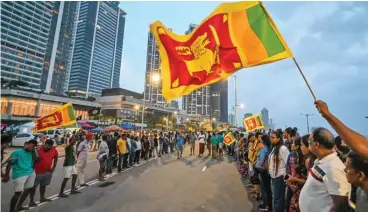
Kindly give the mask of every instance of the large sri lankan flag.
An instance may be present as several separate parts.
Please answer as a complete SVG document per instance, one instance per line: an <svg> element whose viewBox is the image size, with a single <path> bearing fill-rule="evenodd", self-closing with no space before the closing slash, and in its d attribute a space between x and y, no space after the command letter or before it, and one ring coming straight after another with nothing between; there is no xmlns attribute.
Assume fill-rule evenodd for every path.
<svg viewBox="0 0 368 212"><path fill-rule="evenodd" d="M150 29L156 40L158 46L161 59L162 71L162 92L167 102L187 94L199 88L219 81L227 78L238 70L244 68L270 63L287 58L293 57L286 43L262 3L263 2L247 2L225 3L221 4L197 27L189 35L177 35L167 28L159 21L151 24Z"/></svg>
<svg viewBox="0 0 368 212"><path fill-rule="evenodd" d="M251 132L258 129L263 129L264 127L264 125L262 119L260 115L254 115L243 119L244 125L246 132Z"/></svg>
<svg viewBox="0 0 368 212"><path fill-rule="evenodd" d="M66 126L76 123L76 119L75 112L73 108L72 103L68 103L55 109L47 115L40 118L34 121L36 125L33 130L33 132L40 132L55 128L57 127Z"/></svg>

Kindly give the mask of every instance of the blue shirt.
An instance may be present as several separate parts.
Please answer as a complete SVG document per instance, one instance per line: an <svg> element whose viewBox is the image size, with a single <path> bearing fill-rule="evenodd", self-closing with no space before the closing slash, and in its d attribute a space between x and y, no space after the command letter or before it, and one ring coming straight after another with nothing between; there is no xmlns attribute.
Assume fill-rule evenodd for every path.
<svg viewBox="0 0 368 212"><path fill-rule="evenodd" d="M164 137L162 136L160 136L159 139L159 144L162 145L163 145L164 141Z"/></svg>
<svg viewBox="0 0 368 212"><path fill-rule="evenodd" d="M179 147L183 147L184 143L184 139L181 137L177 137L177 146Z"/></svg>
<svg viewBox="0 0 368 212"><path fill-rule="evenodd" d="M32 153L31 151L27 151L23 149L21 149L13 151L9 157L12 161L11 163L12 167L12 179L15 179L20 177L27 176L33 173L34 172L33 165L34 161L33 160Z"/></svg>
<svg viewBox="0 0 368 212"><path fill-rule="evenodd" d="M224 137L223 135L218 135L217 140L218 138L218 143L223 143Z"/></svg>

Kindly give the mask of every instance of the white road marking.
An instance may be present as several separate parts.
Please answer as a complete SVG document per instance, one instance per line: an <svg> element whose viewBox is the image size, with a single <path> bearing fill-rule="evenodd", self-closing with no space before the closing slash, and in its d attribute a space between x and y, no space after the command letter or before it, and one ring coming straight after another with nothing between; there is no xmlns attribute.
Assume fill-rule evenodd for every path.
<svg viewBox="0 0 368 212"><path fill-rule="evenodd" d="M203 171L205 171L207 167L206 165L202 170Z"/></svg>

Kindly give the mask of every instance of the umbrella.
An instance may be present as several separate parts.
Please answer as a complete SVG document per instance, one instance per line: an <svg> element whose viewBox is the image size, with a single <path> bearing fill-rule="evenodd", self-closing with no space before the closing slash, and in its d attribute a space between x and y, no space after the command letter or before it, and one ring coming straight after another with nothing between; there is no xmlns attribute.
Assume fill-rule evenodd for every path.
<svg viewBox="0 0 368 212"><path fill-rule="evenodd" d="M95 128L89 131L94 132L98 132L99 133L104 131L104 129L100 127L96 127L98 128Z"/></svg>
<svg viewBox="0 0 368 212"><path fill-rule="evenodd" d="M106 131L116 131L122 129L118 126L116 125L113 125L109 126L103 129Z"/></svg>
<svg viewBox="0 0 368 212"><path fill-rule="evenodd" d="M95 126L92 126L89 124L85 122L77 122L77 125L83 127L88 128L92 128Z"/></svg>

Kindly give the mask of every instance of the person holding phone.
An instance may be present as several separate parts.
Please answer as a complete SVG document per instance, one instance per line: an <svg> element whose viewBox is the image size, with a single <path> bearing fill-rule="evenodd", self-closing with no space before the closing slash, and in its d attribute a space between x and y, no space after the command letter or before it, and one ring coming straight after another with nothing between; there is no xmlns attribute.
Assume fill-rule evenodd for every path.
<svg viewBox="0 0 368 212"><path fill-rule="evenodd" d="M24 148L13 151L9 157L8 162L5 173L3 178L3 182L8 182L10 178L10 169L12 172L12 178L14 185L15 192L11 200L10 207L11 212L19 211L28 209L28 207L23 207L22 205L25 200L30 192L34 185L35 180L36 176L33 166L34 162L38 157L35 148L38 144L36 140L29 140L24 146Z"/></svg>

